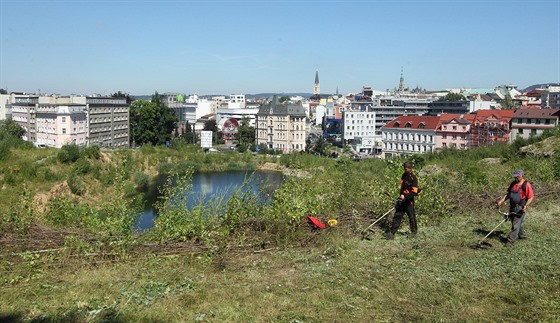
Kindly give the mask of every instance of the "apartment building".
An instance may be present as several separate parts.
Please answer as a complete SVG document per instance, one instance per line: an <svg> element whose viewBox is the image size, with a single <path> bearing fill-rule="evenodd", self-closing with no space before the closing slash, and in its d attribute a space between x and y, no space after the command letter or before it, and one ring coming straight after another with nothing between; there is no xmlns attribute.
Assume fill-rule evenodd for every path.
<svg viewBox="0 0 560 323"><path fill-rule="evenodd" d="M129 147L129 105L126 98L102 97L86 97L87 114L88 122L88 133L87 146L96 145L104 147Z"/></svg>
<svg viewBox="0 0 560 323"><path fill-rule="evenodd" d="M11 114L11 95L9 94L0 94L0 120L4 120L10 118Z"/></svg>
<svg viewBox="0 0 560 323"><path fill-rule="evenodd" d="M557 127L559 123L560 113L560 108L554 109L534 109L529 108L525 109L520 109L516 110L511 121L511 132L510 141L512 141L519 137L526 139L532 136L537 136L542 134L547 129L553 129Z"/></svg>
<svg viewBox="0 0 560 323"><path fill-rule="evenodd" d="M380 153L382 140L381 135L376 135L376 130L375 126L376 122L376 116L375 112L365 111L357 111L345 110L343 116L343 138L345 143L350 145L358 152L369 154L375 154Z"/></svg>
<svg viewBox="0 0 560 323"><path fill-rule="evenodd" d="M436 147L436 133L440 118L439 116L399 116L382 127L383 149L381 154L383 158L388 158L396 156L408 154L423 153L435 151Z"/></svg>
<svg viewBox="0 0 560 323"><path fill-rule="evenodd" d="M560 108L560 84L549 84L543 92L542 91L541 98L541 103L543 108L558 109Z"/></svg>
<svg viewBox="0 0 560 323"><path fill-rule="evenodd" d="M256 115L256 141L257 145L264 145L269 149L276 149L280 150L284 153L288 153L302 151L306 149L307 127L306 114L301 102L281 104L278 100L277 96L274 96L271 101L262 105Z"/></svg>
<svg viewBox="0 0 560 323"><path fill-rule="evenodd" d="M467 115L459 114L441 114L439 122L436 132L436 149L447 148L466 149L471 146L471 125L476 115L471 114Z"/></svg>
<svg viewBox="0 0 560 323"><path fill-rule="evenodd" d="M383 97L375 98L369 101L359 100L361 101L351 101L349 109L353 111L366 111L375 112L376 116L375 129L376 135L381 136L383 126L394 119L400 116L420 116L428 113L429 103L433 102L437 97L421 97L417 96L403 97L398 96L390 97Z"/></svg>
<svg viewBox="0 0 560 323"><path fill-rule="evenodd" d="M69 96L18 95L13 97L11 105L12 113L12 119L26 130L22 139L35 143L59 148L66 144L75 144L85 146L96 145L108 147L127 147L129 143L129 106L124 98L101 97Z"/></svg>

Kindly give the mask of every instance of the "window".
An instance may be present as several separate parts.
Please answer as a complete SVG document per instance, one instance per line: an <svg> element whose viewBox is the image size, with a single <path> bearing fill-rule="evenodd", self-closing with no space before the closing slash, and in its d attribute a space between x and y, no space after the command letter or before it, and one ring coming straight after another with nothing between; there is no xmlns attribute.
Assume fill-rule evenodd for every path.
<svg viewBox="0 0 560 323"><path fill-rule="evenodd" d="M442 139L446 139L447 138L447 134L442 134Z"/></svg>
<svg viewBox="0 0 560 323"><path fill-rule="evenodd" d="M65 134L66 134L66 128L62 128L62 133Z"/></svg>

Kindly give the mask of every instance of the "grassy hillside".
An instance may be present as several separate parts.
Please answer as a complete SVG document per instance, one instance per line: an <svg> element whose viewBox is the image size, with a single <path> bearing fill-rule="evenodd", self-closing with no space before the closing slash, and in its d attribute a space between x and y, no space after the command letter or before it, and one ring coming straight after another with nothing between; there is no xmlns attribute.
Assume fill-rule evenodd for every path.
<svg viewBox="0 0 560 323"><path fill-rule="evenodd" d="M155 148L86 154L82 151L77 161L63 162L57 150L13 149L8 159L0 160L0 203L4 210L0 232L0 270L2 274L0 300L0 321L83 322L133 321L148 322L248 322L497 321L560 321L559 242L556 235L560 227L559 187L560 154L545 156L524 152L521 148L540 140L461 152L450 150L431 155L413 156L423 192L418 200L419 236L408 239L406 219L395 241L382 240L384 219L369 233L364 229L393 206L403 161L331 159L307 155L288 155L280 158L233 153L207 154L191 147ZM202 210L169 209L164 203L153 232L140 236L131 233L130 225L138 199L134 187L145 184L157 173L184 174L186 185L190 172L203 169L255 169L271 163L293 170L270 205L261 205L251 196L235 195L225 216L202 219ZM504 223L487 240L493 246L483 250L470 248L502 220L493 205L506 189L513 169L523 168L538 195L525 223L528 238L507 249L501 240L510 228ZM324 221L336 217L339 225L319 232L312 231L304 221L306 215L315 215ZM176 191L168 186L168 197Z"/></svg>

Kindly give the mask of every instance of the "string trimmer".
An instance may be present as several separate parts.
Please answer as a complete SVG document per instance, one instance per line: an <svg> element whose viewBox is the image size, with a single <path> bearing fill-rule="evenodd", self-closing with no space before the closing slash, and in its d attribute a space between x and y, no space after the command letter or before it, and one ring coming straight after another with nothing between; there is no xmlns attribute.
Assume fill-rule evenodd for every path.
<svg viewBox="0 0 560 323"><path fill-rule="evenodd" d="M394 207L387 211L387 212L377 219L372 223L364 230L362 234L363 238L366 238L370 231L374 232L373 231L372 227L382 219L394 210Z"/></svg>
<svg viewBox="0 0 560 323"><path fill-rule="evenodd" d="M487 238L500 226L509 219L509 213L503 212L499 210L498 211L504 218L500 223L495 226L492 230L479 241L471 247L477 249L484 249L488 248L492 246L490 243L483 241Z"/></svg>

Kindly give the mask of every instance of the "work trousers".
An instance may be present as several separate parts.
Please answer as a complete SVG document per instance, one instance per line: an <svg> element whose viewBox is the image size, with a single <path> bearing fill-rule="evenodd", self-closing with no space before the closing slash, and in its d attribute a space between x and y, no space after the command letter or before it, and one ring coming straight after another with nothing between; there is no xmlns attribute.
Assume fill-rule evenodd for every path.
<svg viewBox="0 0 560 323"><path fill-rule="evenodd" d="M513 242L517 241L520 237L524 239L525 235L523 227L523 223L526 215L526 212L522 213L524 214L518 215L514 215L510 216L510 218L512 225L512 230L509 234L508 237L508 241Z"/></svg>
<svg viewBox="0 0 560 323"><path fill-rule="evenodd" d="M396 233L400 226L403 219L405 213L407 214L409 221L410 230L412 234L417 234L417 224L415 210L413 202L411 203L404 202L396 211L394 215L391 230L392 234Z"/></svg>

